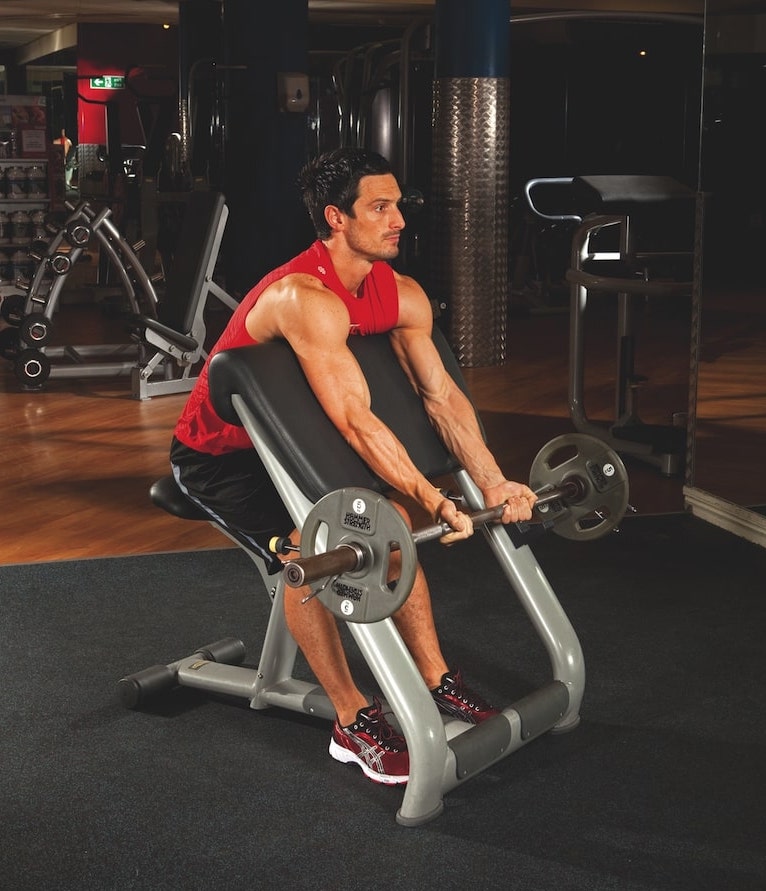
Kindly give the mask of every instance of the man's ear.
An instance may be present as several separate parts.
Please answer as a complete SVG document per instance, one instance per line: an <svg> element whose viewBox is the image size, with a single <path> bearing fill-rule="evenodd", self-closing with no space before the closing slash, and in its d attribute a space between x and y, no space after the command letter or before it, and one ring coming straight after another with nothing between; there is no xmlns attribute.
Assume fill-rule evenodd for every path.
<svg viewBox="0 0 766 891"><path fill-rule="evenodd" d="M335 205L327 205L324 210L325 220L333 231L337 231L344 227L345 216L341 210Z"/></svg>

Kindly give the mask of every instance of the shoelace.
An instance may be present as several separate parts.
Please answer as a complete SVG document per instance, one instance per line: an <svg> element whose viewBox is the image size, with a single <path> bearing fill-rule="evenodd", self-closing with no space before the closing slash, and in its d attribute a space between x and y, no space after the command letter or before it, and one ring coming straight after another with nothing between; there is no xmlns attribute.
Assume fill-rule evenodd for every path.
<svg viewBox="0 0 766 891"><path fill-rule="evenodd" d="M456 697L462 702L472 708L482 711L490 708L489 704L474 692L473 698L469 698L463 685L462 672L459 670L453 675L448 676L449 686L445 684L440 686L436 692L442 691Z"/></svg>
<svg viewBox="0 0 766 891"><path fill-rule="evenodd" d="M406 744L404 738L399 734L395 730L388 722L382 709L382 704L378 698L373 696L373 704L365 713L367 728L371 735L378 743L387 745L399 750L403 750Z"/></svg>

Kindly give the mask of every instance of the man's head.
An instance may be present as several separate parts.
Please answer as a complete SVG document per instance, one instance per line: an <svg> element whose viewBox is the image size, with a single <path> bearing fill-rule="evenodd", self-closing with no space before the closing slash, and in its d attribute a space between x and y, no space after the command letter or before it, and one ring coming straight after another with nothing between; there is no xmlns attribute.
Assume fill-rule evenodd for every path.
<svg viewBox="0 0 766 891"><path fill-rule="evenodd" d="M389 162L382 156L372 151L355 148L340 148L324 154L306 165L301 172L299 182L304 203L310 216L318 238L328 239L332 230L326 219L325 210L328 206L333 206L349 216L354 217L353 206L359 195L359 182L363 177L393 174Z"/></svg>

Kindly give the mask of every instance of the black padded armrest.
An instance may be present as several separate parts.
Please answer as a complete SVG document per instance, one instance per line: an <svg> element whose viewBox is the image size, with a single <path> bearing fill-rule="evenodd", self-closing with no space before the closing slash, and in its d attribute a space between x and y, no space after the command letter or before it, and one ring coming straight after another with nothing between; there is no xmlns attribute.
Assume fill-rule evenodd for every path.
<svg viewBox="0 0 766 891"><path fill-rule="evenodd" d="M147 316L141 316L140 319L144 326L164 338L179 349L186 352L195 352L200 346L194 338L168 327L160 322Z"/></svg>
<svg viewBox="0 0 766 891"><path fill-rule="evenodd" d="M388 487L364 463L343 438L327 416L312 391L292 350L286 342L278 341L220 352L212 359L209 370L211 399L218 414L229 423L243 425L231 402L232 394L240 395L251 414L269 431L267 443L291 478L310 501L314 502L327 493L343 486L358 486L384 492ZM371 394L372 411L395 432L421 472L430 479L452 472L458 465L442 444L431 425L422 403L403 371L391 347L388 335L349 337L349 345L365 375ZM440 331L435 328L434 341L448 370L465 393L467 388L455 358Z"/></svg>
<svg viewBox="0 0 766 891"><path fill-rule="evenodd" d="M593 213L628 213L642 207L665 204L678 201L689 202L696 196L694 191L671 177L646 175L589 175L574 177L572 184L575 205L583 215Z"/></svg>

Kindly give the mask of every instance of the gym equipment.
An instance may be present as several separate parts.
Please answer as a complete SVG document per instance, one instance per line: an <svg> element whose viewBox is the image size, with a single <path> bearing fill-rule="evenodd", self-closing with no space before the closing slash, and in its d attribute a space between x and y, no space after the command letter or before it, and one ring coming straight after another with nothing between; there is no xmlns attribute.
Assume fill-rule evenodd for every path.
<svg viewBox="0 0 766 891"><path fill-rule="evenodd" d="M46 346L53 334L53 319L67 277L92 240L96 240L101 250L117 268L132 313L137 316L141 311L139 303L140 298L147 304L147 312L155 313L157 300L152 283L130 247L114 225L109 207L96 212L86 201L75 207L67 205L71 213L62 223L50 216L45 226L52 235L50 241L35 243L31 253L37 264L25 297L19 327L20 351L14 362L14 372L21 385L27 389L40 389L49 377L77 377L118 375L129 372L138 355L136 343L53 347ZM55 360L65 360L61 365Z"/></svg>
<svg viewBox="0 0 766 891"><path fill-rule="evenodd" d="M196 379L191 373L194 366L208 356L205 350L206 325L204 316L208 298L212 295L233 312L239 304L213 278L228 213L222 193L210 191L195 191L190 194L189 202L163 296L158 303L156 319L151 316L141 316L144 341L153 355L132 369L133 395L141 400L152 396L190 391ZM180 368L180 377L168 374L168 369ZM166 372L163 380L155 380L158 369Z"/></svg>
<svg viewBox="0 0 766 891"><path fill-rule="evenodd" d="M627 471L619 455L600 440L585 434L569 433L555 438L543 446L535 457L530 471L529 486L539 495L535 507L538 512L552 523L552 531L565 538L579 541L594 540L615 529L628 508L629 488Z"/></svg>
<svg viewBox="0 0 766 891"><path fill-rule="evenodd" d="M189 391L197 378L190 373L196 364L205 358L204 343L206 331L204 317L209 295L214 296L233 312L238 303L212 280L228 212L221 193L200 190L189 193L179 244L162 296L158 298L154 285L135 254L141 245L130 246L114 224L108 206L97 212L86 202L70 207L70 216L58 227L51 220L52 240L37 245L34 256L38 263L21 310L14 303L19 319L19 345L14 361L15 375L24 389L40 389L49 378L85 378L130 375L134 399ZM66 279L83 252L95 239L102 254L117 272L129 304L132 343L50 347L54 326L53 320Z"/></svg>
<svg viewBox="0 0 766 891"><path fill-rule="evenodd" d="M8 327L0 330L0 356L7 359L14 360L18 355L20 351L20 342L17 328L13 327Z"/></svg>
<svg viewBox="0 0 766 891"><path fill-rule="evenodd" d="M482 526L484 537L547 651L552 675L537 688L503 709L499 715L475 726L441 716L390 616L374 621L350 621L347 626L408 743L410 774L396 821L411 827L435 818L442 810L444 794L545 732L568 732L578 725L585 680L583 654L576 634L520 530L492 523ZM311 390L290 347L281 341L220 352L210 362L210 387L215 409L224 420L244 426L298 528L307 532L311 509L327 494L340 489L361 489L375 493L369 505L385 528L382 538L395 538L408 549L407 540L378 499L389 489L350 447L326 415ZM245 698L254 710L274 706L333 720L335 711L320 686L292 677L297 649L284 620L285 572L269 575L265 564L249 551L273 603L257 669L243 666L244 645L230 637L176 661L123 677L118 686L124 705L135 708L157 693L181 685ZM452 475L469 511L484 510L480 490L438 439L421 402L399 364L387 335L349 338L349 345L369 383L373 411L396 433L416 465L428 479ZM152 486L152 501L179 517L210 520L210 516L183 496L170 476ZM437 328L433 339L447 368L465 392L466 386L455 358ZM560 480L570 498L574 492L563 470ZM385 600L376 569L371 580ZM325 547L317 533L317 548Z"/></svg>
<svg viewBox="0 0 766 891"><path fill-rule="evenodd" d="M14 294L9 294L3 298L0 304L0 313L5 321L11 325L17 326L21 324L24 312L25 296L21 294L16 293Z"/></svg>
<svg viewBox="0 0 766 891"><path fill-rule="evenodd" d="M322 497L309 512L301 532L300 558L284 562L285 584L297 588L322 579L322 583L306 599L316 596L336 617L351 622L375 622L394 614L410 594L416 571L415 547L446 535L451 528L444 522L410 532L399 512L381 494L365 489L352 487L334 491ZM619 457L599 441L581 434L568 434L552 440L541 449L532 467L532 480L545 479L534 509L544 517L551 515L546 527L568 539L591 540L614 530L627 509L628 488L627 473ZM475 526L499 522L505 506L501 504L469 513ZM571 456L552 467L552 457L562 451L577 448ZM391 580L391 553L398 552L398 578ZM280 541L280 551L289 552L290 546ZM517 524L523 534L525 524Z"/></svg>
<svg viewBox="0 0 766 891"><path fill-rule="evenodd" d="M672 425L649 425L640 420L637 407L637 392L648 380L635 372L634 312L636 298L691 295L693 285L690 267L693 251L695 192L668 176L610 176L540 177L526 182L525 195L531 211L544 220L573 221L579 224L572 238L570 266L565 276L570 285L569 408L576 430L600 438L617 451L658 467L664 475L673 476L680 472L685 455L685 428ZM584 406L585 313L590 292L616 293L618 304L616 397L614 422L606 427L589 419ZM566 211L548 209L548 205L566 206ZM655 243L647 245L651 233Z"/></svg>

